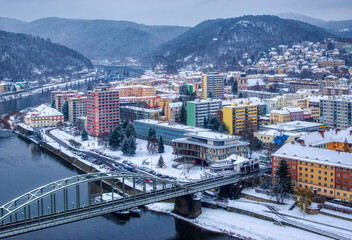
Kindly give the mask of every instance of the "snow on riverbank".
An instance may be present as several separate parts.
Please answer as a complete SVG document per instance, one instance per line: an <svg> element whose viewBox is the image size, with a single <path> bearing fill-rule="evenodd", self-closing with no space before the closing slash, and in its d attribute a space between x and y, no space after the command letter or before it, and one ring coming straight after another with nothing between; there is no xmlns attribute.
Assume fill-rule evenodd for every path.
<svg viewBox="0 0 352 240"><path fill-rule="evenodd" d="M228 234L228 235L242 239L273 240L280 240L284 239L297 240L308 239L312 240L319 239L331 239L322 236L291 227L284 227L276 225L271 222L240 214L229 212L223 209L214 209L202 208L202 214L195 219L188 219L172 213L171 212L173 208L173 203L157 203L146 206L153 211L166 213L191 223L205 229L212 231Z"/></svg>

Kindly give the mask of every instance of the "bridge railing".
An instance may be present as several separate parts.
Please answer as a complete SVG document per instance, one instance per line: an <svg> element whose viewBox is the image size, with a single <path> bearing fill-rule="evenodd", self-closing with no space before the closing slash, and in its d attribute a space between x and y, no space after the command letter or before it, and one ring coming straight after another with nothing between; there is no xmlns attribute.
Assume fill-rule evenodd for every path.
<svg viewBox="0 0 352 240"><path fill-rule="evenodd" d="M53 217L58 214L64 214L74 210L78 210L84 208L92 208L107 202L112 202L118 199L122 199L135 198L142 195L146 196L149 193L154 193L173 188L182 187L182 185L163 179L149 177L151 176L140 174L109 173L97 173L80 175L53 182L35 189L20 196L0 207L0 226L11 226L20 223L24 224L31 222L35 219L39 221L49 216Z"/></svg>

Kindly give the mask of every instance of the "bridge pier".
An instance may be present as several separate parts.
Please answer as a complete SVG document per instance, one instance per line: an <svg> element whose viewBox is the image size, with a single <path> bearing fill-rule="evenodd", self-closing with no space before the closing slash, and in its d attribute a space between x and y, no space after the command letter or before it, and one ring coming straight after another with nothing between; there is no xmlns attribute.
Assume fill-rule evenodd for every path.
<svg viewBox="0 0 352 240"><path fill-rule="evenodd" d="M175 203L174 208L172 212L182 216L185 217L193 219L199 216L202 212L201 206L201 202L200 198L194 195L186 195L184 196L178 197L175 199Z"/></svg>

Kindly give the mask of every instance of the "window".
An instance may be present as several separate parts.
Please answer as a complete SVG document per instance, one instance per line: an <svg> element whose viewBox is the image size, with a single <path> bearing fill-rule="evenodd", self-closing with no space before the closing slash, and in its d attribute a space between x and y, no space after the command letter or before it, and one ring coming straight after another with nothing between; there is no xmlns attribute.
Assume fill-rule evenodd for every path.
<svg viewBox="0 0 352 240"><path fill-rule="evenodd" d="M337 174L337 177L340 177L340 174Z"/></svg>

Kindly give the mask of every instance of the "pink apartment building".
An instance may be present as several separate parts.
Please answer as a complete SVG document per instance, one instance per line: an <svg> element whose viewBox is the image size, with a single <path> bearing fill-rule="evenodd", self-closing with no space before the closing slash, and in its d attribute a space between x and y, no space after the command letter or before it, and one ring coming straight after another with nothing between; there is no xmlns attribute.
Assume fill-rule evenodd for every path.
<svg viewBox="0 0 352 240"><path fill-rule="evenodd" d="M104 133L108 133L112 130L119 124L120 120L120 110L119 91L117 90L105 88L98 88L87 92L87 128L88 134L94 136L98 136Z"/></svg>

